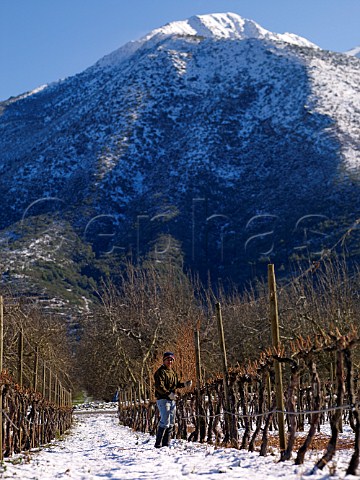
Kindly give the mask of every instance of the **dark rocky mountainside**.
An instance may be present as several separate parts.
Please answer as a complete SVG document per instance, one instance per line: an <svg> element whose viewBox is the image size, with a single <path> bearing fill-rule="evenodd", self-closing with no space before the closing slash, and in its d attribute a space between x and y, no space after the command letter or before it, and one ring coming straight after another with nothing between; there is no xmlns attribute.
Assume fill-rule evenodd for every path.
<svg viewBox="0 0 360 480"><path fill-rule="evenodd" d="M12 278L27 278L37 266L70 263L83 279L85 296L93 278L102 274L101 260L96 267L90 263L106 257L106 267L124 253L135 259L155 248L158 261L164 260L174 238L181 243L186 266L217 278L229 278L240 284L263 270L269 259L285 270L291 261L299 258L316 259L335 244L359 216L360 120L360 58L324 51L302 38L289 34L280 35L268 32L255 23L232 14L201 16L167 25L105 57L82 73L0 103L0 187L3 203L0 216L3 273ZM349 247L354 255L358 253L357 239L351 236ZM155 245L158 238L168 239L160 248ZM58 279L67 280L60 271Z"/></svg>

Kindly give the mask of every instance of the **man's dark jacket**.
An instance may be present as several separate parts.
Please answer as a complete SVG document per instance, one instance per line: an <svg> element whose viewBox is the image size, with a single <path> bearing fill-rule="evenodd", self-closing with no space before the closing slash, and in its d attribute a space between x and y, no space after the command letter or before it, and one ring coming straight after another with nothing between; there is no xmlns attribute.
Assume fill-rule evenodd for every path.
<svg viewBox="0 0 360 480"><path fill-rule="evenodd" d="M169 399L168 395L172 392L175 392L175 388L182 388L186 385L179 381L177 373L172 369L167 369L164 364L154 373L155 385L155 397L158 399Z"/></svg>

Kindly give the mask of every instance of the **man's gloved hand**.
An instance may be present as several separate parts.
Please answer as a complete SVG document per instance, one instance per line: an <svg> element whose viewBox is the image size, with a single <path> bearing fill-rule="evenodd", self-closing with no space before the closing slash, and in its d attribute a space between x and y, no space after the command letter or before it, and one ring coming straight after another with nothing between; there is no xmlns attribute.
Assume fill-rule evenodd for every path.
<svg viewBox="0 0 360 480"><path fill-rule="evenodd" d="M185 387L191 388L192 384L192 380L187 380L189 381L184 382Z"/></svg>
<svg viewBox="0 0 360 480"><path fill-rule="evenodd" d="M170 392L169 397L170 400L176 400L177 396L174 392Z"/></svg>

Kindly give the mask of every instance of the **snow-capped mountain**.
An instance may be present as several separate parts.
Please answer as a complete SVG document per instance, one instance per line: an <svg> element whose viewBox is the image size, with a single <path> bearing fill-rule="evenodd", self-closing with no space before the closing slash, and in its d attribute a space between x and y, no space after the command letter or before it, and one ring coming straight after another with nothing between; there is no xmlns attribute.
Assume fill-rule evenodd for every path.
<svg viewBox="0 0 360 480"><path fill-rule="evenodd" d="M316 47L316 45L301 37L290 33L278 34L268 31L252 20L245 19L236 14L230 13L206 15L195 16L183 21L172 22L156 30L145 36L143 40L147 41L157 35L178 35L203 36L204 38L235 39L242 40L252 38L267 40L282 41L299 45L299 46Z"/></svg>
<svg viewBox="0 0 360 480"><path fill-rule="evenodd" d="M202 271L212 270L215 278L230 275L236 280L246 278L253 268L270 258L285 265L289 258L304 256L316 258L347 230L359 214L360 122L360 62L356 57L324 51L307 40L292 34L272 34L253 21L229 13L199 16L166 25L108 55L80 74L0 103L0 187L3 203L0 215L1 228L7 229L7 248L21 235L11 227L16 222L22 226L35 215L56 211L83 241L90 241L107 253L132 251L133 258L153 248L155 239L163 235L181 241L187 265ZM156 250L159 262L170 249L168 243Z"/></svg>
<svg viewBox="0 0 360 480"><path fill-rule="evenodd" d="M223 39L232 39L243 40L251 38L274 41L281 41L302 46L318 48L316 45L304 38L290 33L279 34L268 31L252 20L245 19L236 14L230 13L221 13L217 14L193 16L185 20L172 22L164 26L154 30L140 39L129 43L107 56L100 60L97 65L113 65L124 60L134 53L135 51L146 43L149 45L149 41L158 42L161 37L172 36L199 36L204 38Z"/></svg>

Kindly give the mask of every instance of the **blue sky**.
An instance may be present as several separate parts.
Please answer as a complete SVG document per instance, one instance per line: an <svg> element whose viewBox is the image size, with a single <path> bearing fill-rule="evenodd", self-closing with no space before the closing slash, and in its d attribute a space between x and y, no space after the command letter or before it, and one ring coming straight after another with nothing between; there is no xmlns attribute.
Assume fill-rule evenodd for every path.
<svg viewBox="0 0 360 480"><path fill-rule="evenodd" d="M317 44L324 49L342 52L360 45L360 0L0 0L0 101L45 84L80 72L128 41L136 39L150 31L169 22L184 19L197 14L232 12L255 21L268 30L279 33L290 32L300 35Z"/></svg>

